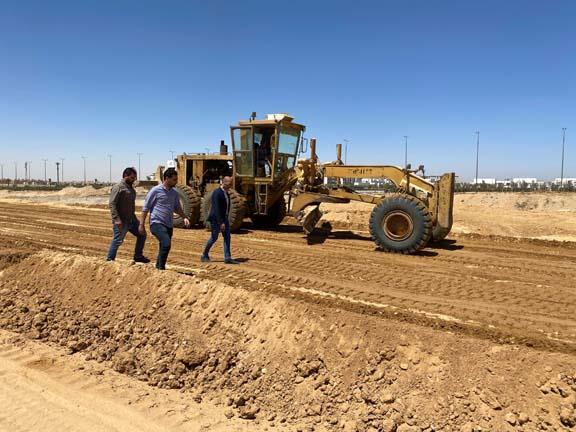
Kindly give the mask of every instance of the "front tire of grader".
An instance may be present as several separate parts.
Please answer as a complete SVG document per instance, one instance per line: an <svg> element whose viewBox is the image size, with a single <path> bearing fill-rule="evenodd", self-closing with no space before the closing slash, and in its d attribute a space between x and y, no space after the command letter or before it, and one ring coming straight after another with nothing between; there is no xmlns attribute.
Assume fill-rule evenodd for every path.
<svg viewBox="0 0 576 432"><path fill-rule="evenodd" d="M229 223L231 232L236 232L241 228L246 212L246 201L244 197L236 191L230 188L229 192L230 200ZM210 212L212 196L213 191L212 191L205 194L202 200L201 209L202 219L206 228L210 229L210 223L208 220L208 216Z"/></svg>
<svg viewBox="0 0 576 432"><path fill-rule="evenodd" d="M251 215L251 219L255 227L259 229L272 229L277 227L284 219L287 213L286 208L286 202L284 197L282 195L268 210L268 215Z"/></svg>
<svg viewBox="0 0 576 432"><path fill-rule="evenodd" d="M372 238L380 250L390 252L408 254L413 253L425 247L432 235L432 219L426 206L416 197L406 194L395 194L386 198L374 208L370 216L369 227Z"/></svg>
<svg viewBox="0 0 576 432"><path fill-rule="evenodd" d="M175 188L179 196L182 208L184 213L190 220L190 226L193 226L199 223L200 217L201 197L198 191L188 186L180 185L176 185ZM174 215L174 227L179 228L184 228L184 220L178 215Z"/></svg>

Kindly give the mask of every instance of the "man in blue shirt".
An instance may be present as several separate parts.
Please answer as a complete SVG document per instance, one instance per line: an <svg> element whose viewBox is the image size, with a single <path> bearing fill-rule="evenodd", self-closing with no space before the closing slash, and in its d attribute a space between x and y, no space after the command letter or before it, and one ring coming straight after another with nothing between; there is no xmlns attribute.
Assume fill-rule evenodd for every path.
<svg viewBox="0 0 576 432"><path fill-rule="evenodd" d="M156 268L160 270L165 270L166 263L171 246L171 240L173 233L173 212L178 213L183 219L185 227L190 227L190 222L184 213L182 209L177 191L174 188L178 181L178 172L173 168L168 168L163 175L163 183L152 188L147 194L142 211L139 229L140 233L145 234L145 224L147 215L150 211L150 229L152 233L159 241L159 251L156 264Z"/></svg>
<svg viewBox="0 0 576 432"><path fill-rule="evenodd" d="M220 188L213 191L211 198L211 205L209 214L207 218L211 226L211 236L205 246L201 259L202 262L210 262L209 253L210 249L217 240L219 232L223 232L225 264L239 264L239 262L231 258L230 243L231 239L229 219L230 205L230 197L228 192L232 185L232 178L228 176L223 178Z"/></svg>

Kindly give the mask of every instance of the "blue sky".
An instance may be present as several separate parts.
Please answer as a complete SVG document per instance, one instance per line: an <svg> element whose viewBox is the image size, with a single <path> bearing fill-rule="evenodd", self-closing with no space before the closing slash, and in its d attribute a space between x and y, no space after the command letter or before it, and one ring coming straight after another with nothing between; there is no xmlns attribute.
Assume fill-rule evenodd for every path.
<svg viewBox="0 0 576 432"><path fill-rule="evenodd" d="M42 158L49 158L49 176L55 177L54 161L65 157L65 178L82 178L82 156L87 156L88 178L108 179L108 154L112 154L115 178L124 166L137 164L137 152L142 152L142 171L147 174L174 152L216 151L220 138L229 142L229 126L252 113L288 112L308 127L306 135L318 139L321 160L333 160L335 143L349 139L349 163L403 164L404 155L403 135L409 135L409 163L426 165L429 174L455 170L462 179L473 178L475 163L475 130L480 130L480 177L525 177L554 178L560 175L561 127L567 127L565 176L576 177L576 45L576 1L324 1L260 2L115 0L111 1L0 1L0 159L6 176L13 176L15 160L22 174L24 160L33 161L33 176L43 178Z"/></svg>

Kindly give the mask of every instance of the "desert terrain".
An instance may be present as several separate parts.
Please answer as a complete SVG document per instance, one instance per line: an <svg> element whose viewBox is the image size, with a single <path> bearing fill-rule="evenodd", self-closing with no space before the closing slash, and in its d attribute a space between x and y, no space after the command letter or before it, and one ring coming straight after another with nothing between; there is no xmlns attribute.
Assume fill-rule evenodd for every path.
<svg viewBox="0 0 576 432"><path fill-rule="evenodd" d="M308 238L288 217L276 231L253 230L249 223L232 240L233 255L243 262L238 266L224 266L220 241L212 252L212 264L198 261L207 233L204 229L176 230L166 273L130 260L135 240L129 234L116 262L103 261L111 236L106 190L88 187L57 192L0 192L0 431L165 431L285 430L290 431L557 431L576 429L576 194L540 193L456 194L454 227L447 239L411 256L379 253L366 230L371 207L359 204L323 206L323 221L333 226ZM150 259L156 256L157 240L149 234L145 252Z"/></svg>

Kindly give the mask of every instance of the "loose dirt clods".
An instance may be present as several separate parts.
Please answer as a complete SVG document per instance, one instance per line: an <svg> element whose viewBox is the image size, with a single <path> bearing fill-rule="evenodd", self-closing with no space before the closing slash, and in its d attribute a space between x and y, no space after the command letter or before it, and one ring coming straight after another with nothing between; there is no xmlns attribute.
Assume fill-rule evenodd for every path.
<svg viewBox="0 0 576 432"><path fill-rule="evenodd" d="M335 430L437 430L450 425L473 424L473 430L506 430L499 427L529 425L547 428L573 427L576 386L569 355L554 355L552 370L562 371L556 380L551 372L530 370L538 364L538 354L521 347L494 347L489 343L451 335L443 336L402 324L392 326L378 319L319 307L313 312L298 301L274 298L266 294L243 292L218 283L210 283L174 273L159 274L151 269L114 263L103 265L96 259L56 252L39 252L7 268L0 278L1 309L0 327L25 334L31 338L53 342L86 359L108 364L116 370L160 388L181 389L228 407L227 416L249 420L262 419L272 424L303 423L313 427ZM541 394L540 409L524 405L523 398L538 400ZM475 365L463 364L471 349L475 352ZM333 350L336 341L344 349L345 354ZM525 364L521 369L513 368L514 362Z"/></svg>
<svg viewBox="0 0 576 432"><path fill-rule="evenodd" d="M172 271L161 273L146 265L134 265L127 261L103 263L102 255L110 236L108 221L95 210L42 207L42 217L35 218L28 205L1 204L3 222L0 249L0 329L58 348L66 357L120 373L148 387L149 391L192 397L196 404L217 404L222 416L207 429L235 431L240 423L250 430L355 431L558 431L576 429L575 297L570 282L576 275L573 259L576 249L570 243L465 235L420 256L406 257L379 255L361 237L327 238L323 244L310 245L287 225L284 232L253 232L235 236L235 250L250 260L232 270L217 262L208 265L200 264L194 252L204 240L205 232L190 230L176 233ZM9 392L10 386L0 362L0 388ZM179 430L192 430L196 420L181 425ZM175 410L184 413L194 408L182 404ZM56 215L60 221L77 225L51 224ZM123 256L130 254L130 240ZM37 365L49 368L40 358ZM353 304L346 299L363 300ZM15 211L23 218L18 223Z"/></svg>

